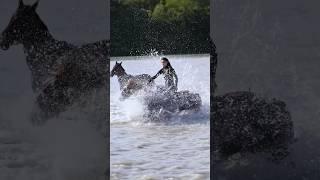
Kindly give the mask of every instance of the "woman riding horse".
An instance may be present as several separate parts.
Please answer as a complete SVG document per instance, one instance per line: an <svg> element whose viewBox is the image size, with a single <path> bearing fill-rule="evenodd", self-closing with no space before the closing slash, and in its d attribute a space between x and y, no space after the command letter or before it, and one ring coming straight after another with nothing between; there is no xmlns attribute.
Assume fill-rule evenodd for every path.
<svg viewBox="0 0 320 180"><path fill-rule="evenodd" d="M163 68L162 69L158 71L159 72L148 81L151 82L155 79L161 74L165 75L164 76L165 82L165 86L166 90L170 91L171 92L176 92L178 88L177 89L178 83L178 78L175 71L171 65L168 59L164 57L161 58L161 63L163 66Z"/></svg>

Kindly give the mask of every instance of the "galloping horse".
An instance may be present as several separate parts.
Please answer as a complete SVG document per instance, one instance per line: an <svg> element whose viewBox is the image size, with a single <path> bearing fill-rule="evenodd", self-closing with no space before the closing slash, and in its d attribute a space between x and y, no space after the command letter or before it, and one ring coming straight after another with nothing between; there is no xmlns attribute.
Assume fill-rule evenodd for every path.
<svg viewBox="0 0 320 180"><path fill-rule="evenodd" d="M110 77L111 76L112 78L115 74L118 78L118 80L120 87L121 92L122 90L122 96L124 97L128 97L133 94L145 88L146 87L152 86L154 83L149 81L151 78L151 76L147 74L143 74L134 76L126 73L124 68L122 66L122 62L118 63L117 61L116 63L111 71Z"/></svg>
<svg viewBox="0 0 320 180"><path fill-rule="evenodd" d="M0 48L4 50L9 49L11 45L23 44L27 64L31 72L32 84L32 88L35 93L39 94L37 98L37 102L45 117L49 117L64 110L82 95L90 91L101 87L105 88L107 77L107 61L109 58L109 42L105 40L77 47L64 41L60 41L53 38L44 22L40 18L36 11L38 5L38 1L32 5L25 5L22 0L19 0L19 5L15 13L12 17L8 26L2 33L0 39Z"/></svg>

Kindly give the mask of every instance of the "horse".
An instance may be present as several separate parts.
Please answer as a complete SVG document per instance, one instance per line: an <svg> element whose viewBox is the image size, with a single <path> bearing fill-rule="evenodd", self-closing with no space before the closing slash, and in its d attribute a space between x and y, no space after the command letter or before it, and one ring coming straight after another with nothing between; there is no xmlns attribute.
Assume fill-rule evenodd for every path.
<svg viewBox="0 0 320 180"><path fill-rule="evenodd" d="M2 33L0 39L0 48L6 50L15 45L22 44L26 58L27 65L31 72L32 86L33 92L37 95L36 102L42 113L42 118L49 118L63 111L83 95L90 92L95 89L100 88L106 88L107 76L107 62L109 59L109 41L105 40L87 44L80 46L76 46L65 41L56 40L50 33L47 27L36 12L39 1L31 5L25 5L22 0L19 0L18 8L12 17L8 25Z"/></svg>
<svg viewBox="0 0 320 180"><path fill-rule="evenodd" d="M118 63L116 60L116 63L111 71L110 75L112 78L115 74L118 78L118 81L120 86L121 96L125 98L130 96L136 93L141 90L146 89L144 88L150 87L154 85L154 83L153 81L149 81L151 80L151 76L147 74L143 74L132 76L134 75L127 74L125 70L122 66L122 62Z"/></svg>
<svg viewBox="0 0 320 180"><path fill-rule="evenodd" d="M161 119L168 119L171 115L182 112L194 112L200 110L202 103L201 96L197 93L192 93L188 91L184 91L174 92L168 91L161 86L155 86L155 82L151 80L151 76L147 74L134 75L127 74L125 70L122 66L122 62L116 62L110 74L111 78L115 75L117 76L120 87L122 98L126 98L142 90L147 93L145 93L141 96L145 106L146 106L144 117L148 120L155 121L161 121Z"/></svg>

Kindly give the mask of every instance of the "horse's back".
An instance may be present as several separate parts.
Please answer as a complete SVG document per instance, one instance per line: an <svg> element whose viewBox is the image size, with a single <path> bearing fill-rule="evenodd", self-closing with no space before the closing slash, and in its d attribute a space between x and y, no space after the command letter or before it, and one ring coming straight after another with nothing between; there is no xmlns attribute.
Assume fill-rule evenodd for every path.
<svg viewBox="0 0 320 180"><path fill-rule="evenodd" d="M85 94L94 89L96 89L104 86L106 81L106 75L107 49L106 42L100 41L99 42L88 44L81 46L68 46L65 42L60 42L60 50L59 48L54 51L49 55L56 55L49 58L57 58L59 62L60 71L54 73L45 79L49 78L53 80L49 85L45 87L41 87L42 91L42 96L47 98L41 100L46 103L50 104L49 100L58 104L63 107L72 103L66 103L66 102L77 97L78 98L80 97L81 93ZM65 93L69 88L73 91L70 93ZM39 87L42 83L43 80L37 84Z"/></svg>
<svg viewBox="0 0 320 180"><path fill-rule="evenodd" d="M135 79L142 81L147 81L148 82L151 78L152 77L148 74L142 74L134 76Z"/></svg>
<svg viewBox="0 0 320 180"><path fill-rule="evenodd" d="M91 62L95 62L95 60L98 60L106 62L109 55L109 42L106 40L103 40L92 43L89 43L81 46L77 49L77 53L79 53L85 56L84 61Z"/></svg>
<svg viewBox="0 0 320 180"><path fill-rule="evenodd" d="M70 74L70 81L75 82L80 82L84 84L92 84L89 86L102 85L106 79L107 75L107 70L106 65L107 67L108 53L108 41L106 40L86 44L73 49L66 54L66 55L62 57L62 63L65 68L68 72L75 72Z"/></svg>

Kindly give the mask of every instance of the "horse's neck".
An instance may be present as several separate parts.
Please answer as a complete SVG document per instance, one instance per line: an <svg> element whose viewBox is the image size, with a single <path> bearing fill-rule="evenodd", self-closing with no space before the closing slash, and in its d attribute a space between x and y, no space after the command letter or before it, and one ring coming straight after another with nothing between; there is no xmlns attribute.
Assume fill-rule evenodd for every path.
<svg viewBox="0 0 320 180"><path fill-rule="evenodd" d="M46 55L51 52L54 51L56 51L60 49L69 49L73 46L72 45L67 43L68 42L60 41L59 41L53 38L49 32L48 32L40 34L40 37L34 39L26 42L23 42L24 49L27 55L31 55L36 53L37 55L42 54Z"/></svg>
<svg viewBox="0 0 320 180"><path fill-rule="evenodd" d="M40 62L43 65L52 65L53 61L57 60L59 55L60 56L62 55L66 52L74 47L74 46L63 41L59 41L55 39L48 33L43 33L39 38L35 38L38 40L33 40L29 42L24 42L23 44L25 53L27 57L27 63L31 69L35 63L39 65Z"/></svg>
<svg viewBox="0 0 320 180"><path fill-rule="evenodd" d="M124 74L120 75L118 75L118 81L120 85L121 90L125 85L126 85L128 81L132 76L124 72Z"/></svg>
<svg viewBox="0 0 320 180"><path fill-rule="evenodd" d="M125 81L126 81L132 76L130 75L125 73L121 75L118 75L118 80L122 82Z"/></svg>
<svg viewBox="0 0 320 180"><path fill-rule="evenodd" d="M29 42L23 43L24 49L26 56L26 61L28 66L31 71L32 75L32 81L34 89L41 85L41 83L45 81L49 76L53 68L53 66L57 65L60 58L62 56L70 50L76 47L65 42L56 40L49 34L45 34L37 39L39 40L32 40Z"/></svg>

